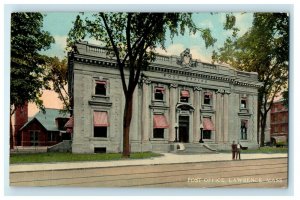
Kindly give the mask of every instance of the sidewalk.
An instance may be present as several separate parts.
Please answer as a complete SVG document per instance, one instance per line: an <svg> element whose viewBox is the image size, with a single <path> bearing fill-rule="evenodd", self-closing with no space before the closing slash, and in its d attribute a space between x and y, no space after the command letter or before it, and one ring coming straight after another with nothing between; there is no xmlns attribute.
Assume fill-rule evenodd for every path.
<svg viewBox="0 0 300 200"><path fill-rule="evenodd" d="M156 157L148 159L125 160L107 161L93 161L73 162L47 163L25 164L14 164L10 165L10 172L40 171L51 170L81 169L109 167L127 166L144 165L170 164L202 162L215 161L227 161L231 160L231 153L202 154L184 155L175 154L169 153L163 153L164 156ZM242 154L241 156L242 160L253 159L276 158L288 157L286 153L278 153L274 154Z"/></svg>

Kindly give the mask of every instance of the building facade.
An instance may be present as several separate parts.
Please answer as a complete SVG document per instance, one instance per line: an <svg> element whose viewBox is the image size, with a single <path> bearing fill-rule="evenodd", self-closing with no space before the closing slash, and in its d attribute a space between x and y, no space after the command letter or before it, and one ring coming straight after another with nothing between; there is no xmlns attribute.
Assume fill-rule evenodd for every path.
<svg viewBox="0 0 300 200"><path fill-rule="evenodd" d="M271 132L270 135L271 139L271 143L275 144L279 142L280 143L281 142L286 143L288 138L288 111L287 107L283 104L283 100L277 100L279 101L274 101L272 107L271 106L270 119Z"/></svg>
<svg viewBox="0 0 300 200"><path fill-rule="evenodd" d="M229 149L233 140L238 141L249 148L257 148L257 99L258 89L261 85L257 79L257 73L237 71L231 67L204 63L199 60L193 60L188 48L179 56L171 56L157 55L156 61L143 71L139 83L134 92L133 105L133 114L130 129L131 152L144 151L151 151L166 152L171 151L174 144L179 143L200 147L204 144L214 149ZM78 52L69 54L69 92L72 97L74 123L72 151L76 153L107 152L122 152L122 122L125 99L123 94L120 76L115 59L107 53L105 48L83 42L76 44ZM198 143L202 139L204 143Z"/></svg>
<svg viewBox="0 0 300 200"><path fill-rule="evenodd" d="M11 123L12 127L11 128L13 139L13 146L20 146L21 144L21 136L19 133L20 128L26 123L28 122L28 103L23 104L25 105L16 108L14 113L13 114L11 119Z"/></svg>

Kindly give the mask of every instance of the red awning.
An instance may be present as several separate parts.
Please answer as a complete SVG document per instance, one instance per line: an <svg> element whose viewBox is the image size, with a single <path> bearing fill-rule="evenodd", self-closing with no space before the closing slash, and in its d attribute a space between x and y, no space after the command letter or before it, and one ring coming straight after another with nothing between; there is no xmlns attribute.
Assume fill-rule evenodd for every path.
<svg viewBox="0 0 300 200"><path fill-rule="evenodd" d="M157 87L156 89L155 87L155 92L160 93L164 93L165 89L161 87Z"/></svg>
<svg viewBox="0 0 300 200"><path fill-rule="evenodd" d="M204 95L209 97L210 99L212 97L212 93L210 92L204 92Z"/></svg>
<svg viewBox="0 0 300 200"><path fill-rule="evenodd" d="M95 80L97 81L94 81L98 84L106 85L106 81Z"/></svg>
<svg viewBox="0 0 300 200"><path fill-rule="evenodd" d="M66 132L71 134L73 131L73 129L71 128L67 128Z"/></svg>
<svg viewBox="0 0 300 200"><path fill-rule="evenodd" d="M242 120L242 125L245 125L246 128L248 128L248 120Z"/></svg>
<svg viewBox="0 0 300 200"><path fill-rule="evenodd" d="M94 126L97 127L105 127L109 126L108 120L108 116L107 112L94 112Z"/></svg>
<svg viewBox="0 0 300 200"><path fill-rule="evenodd" d="M210 118L203 118L203 127L204 129L202 130L211 130L211 131L215 130L213 123Z"/></svg>
<svg viewBox="0 0 300 200"><path fill-rule="evenodd" d="M67 128L73 128L74 124L74 118L72 115L72 118L71 116L67 122L64 127Z"/></svg>
<svg viewBox="0 0 300 200"><path fill-rule="evenodd" d="M154 115L153 122L153 127L156 128L168 128L169 126L166 119L164 115Z"/></svg>
<svg viewBox="0 0 300 200"><path fill-rule="evenodd" d="M181 93L181 97L190 97L189 92L188 90L182 90Z"/></svg>

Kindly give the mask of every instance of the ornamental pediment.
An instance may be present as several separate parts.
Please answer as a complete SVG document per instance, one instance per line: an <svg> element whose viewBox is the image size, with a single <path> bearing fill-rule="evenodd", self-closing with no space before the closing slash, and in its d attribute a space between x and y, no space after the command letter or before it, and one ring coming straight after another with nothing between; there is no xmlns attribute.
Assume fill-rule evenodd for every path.
<svg viewBox="0 0 300 200"><path fill-rule="evenodd" d="M186 49L180 54L180 58L178 59L177 60L177 64L183 67L196 67L197 63L192 60L192 54L190 53L190 49L188 48Z"/></svg>

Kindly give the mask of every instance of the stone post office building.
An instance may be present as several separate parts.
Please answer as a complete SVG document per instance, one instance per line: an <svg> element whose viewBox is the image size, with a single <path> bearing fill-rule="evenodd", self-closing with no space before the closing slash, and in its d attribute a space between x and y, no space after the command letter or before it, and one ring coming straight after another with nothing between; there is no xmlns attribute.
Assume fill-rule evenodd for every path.
<svg viewBox="0 0 300 200"><path fill-rule="evenodd" d="M188 48L178 56L170 56L158 55L155 62L151 64L148 69L143 71L140 81L134 93L133 106L133 115L130 130L130 137L131 151L151 151L168 152L172 150L177 142L186 147L200 149L204 147L218 150L223 149L229 149L233 140L240 141L242 145L251 148L257 148L257 100L258 88L262 85L258 81L257 73L242 72L227 66L209 64L193 59ZM72 149L73 153L112 152L122 152L122 137L123 111L125 102L118 68L113 57L107 54L106 48L82 42L76 45L78 52L69 55L69 91L73 99L73 113L74 117L73 132L73 142ZM202 139L203 143L198 143Z"/></svg>

